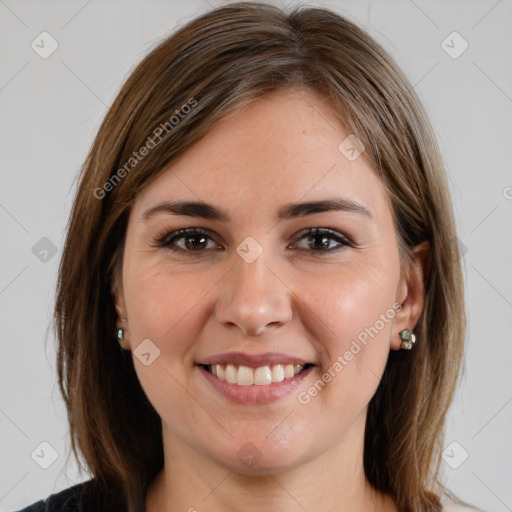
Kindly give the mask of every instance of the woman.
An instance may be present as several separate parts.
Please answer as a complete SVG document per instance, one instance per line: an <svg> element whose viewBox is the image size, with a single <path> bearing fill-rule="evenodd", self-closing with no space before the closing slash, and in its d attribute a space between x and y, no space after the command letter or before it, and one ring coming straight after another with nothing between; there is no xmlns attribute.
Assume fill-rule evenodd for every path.
<svg viewBox="0 0 512 512"><path fill-rule="evenodd" d="M80 452L93 478L36 504L24 510L206 511L259 510L441 511L448 492L437 478L445 419L459 375L465 328L463 284L454 221L443 165L432 130L412 87L383 49L359 27L327 9L301 8L289 14L267 4L242 3L216 9L194 20L155 48L131 74L104 120L84 167L73 208L60 268L55 316L59 381L68 410L73 450L78 459Z"/></svg>

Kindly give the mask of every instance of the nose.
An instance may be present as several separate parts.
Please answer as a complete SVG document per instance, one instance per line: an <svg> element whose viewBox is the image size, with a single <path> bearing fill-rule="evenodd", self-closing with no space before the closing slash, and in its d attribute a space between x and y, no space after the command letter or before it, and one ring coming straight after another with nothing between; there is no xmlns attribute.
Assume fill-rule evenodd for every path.
<svg viewBox="0 0 512 512"><path fill-rule="evenodd" d="M236 253L234 257L234 264L231 270L222 280L220 294L216 304L215 311L217 321L223 326L230 329L238 329L246 336L255 336L263 333L267 330L277 329L290 321L292 317L292 292L283 279L269 264L264 252L250 264Z"/></svg>

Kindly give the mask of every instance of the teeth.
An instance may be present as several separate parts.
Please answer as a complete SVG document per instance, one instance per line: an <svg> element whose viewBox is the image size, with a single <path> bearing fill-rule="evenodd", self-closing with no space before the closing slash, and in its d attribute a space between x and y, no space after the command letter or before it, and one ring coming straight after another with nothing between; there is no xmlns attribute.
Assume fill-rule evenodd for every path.
<svg viewBox="0 0 512 512"><path fill-rule="evenodd" d="M225 378L228 383L237 383L237 370L235 366L229 363L226 367Z"/></svg>
<svg viewBox="0 0 512 512"><path fill-rule="evenodd" d="M268 385L274 382L280 382L285 379L292 378L303 370L303 365L293 365L289 364L285 365L280 364L271 366L263 366L254 369L246 366L238 366L231 364L225 365L211 365L210 368L211 373L221 380L232 384L236 384L246 386L254 384L259 386Z"/></svg>
<svg viewBox="0 0 512 512"><path fill-rule="evenodd" d="M279 382L283 380L284 380L284 370L283 365L276 365L272 367L271 376L272 378L272 382Z"/></svg>
<svg viewBox="0 0 512 512"><path fill-rule="evenodd" d="M272 375L269 366L263 366L265 367L260 367L255 370L254 373L254 384L259 385L266 385L271 383L272 381Z"/></svg>
<svg viewBox="0 0 512 512"><path fill-rule="evenodd" d="M294 376L294 374L295 370L294 365L285 365L284 368L284 378L290 378Z"/></svg>
<svg viewBox="0 0 512 512"><path fill-rule="evenodd" d="M226 379L226 374L225 369L223 366L219 365L211 365L215 367L215 371L214 375L216 375L220 380L225 381ZM212 372L213 374L213 369Z"/></svg>
<svg viewBox="0 0 512 512"><path fill-rule="evenodd" d="M237 383L240 385L250 385L254 384L254 373L251 368L245 366L241 366L238 368L237 379Z"/></svg>

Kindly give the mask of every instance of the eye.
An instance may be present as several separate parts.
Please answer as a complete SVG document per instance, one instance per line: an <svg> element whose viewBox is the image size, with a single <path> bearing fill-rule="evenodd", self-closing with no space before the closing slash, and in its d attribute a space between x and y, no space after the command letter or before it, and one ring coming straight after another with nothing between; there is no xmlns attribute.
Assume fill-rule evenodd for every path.
<svg viewBox="0 0 512 512"><path fill-rule="evenodd" d="M326 228L310 228L299 237L299 240L309 240L307 244L308 248L302 250L306 250L310 249L314 252L330 252L338 250L344 247L352 247L352 244L344 236L337 232ZM338 245L334 247L330 245L333 240L337 241Z"/></svg>
<svg viewBox="0 0 512 512"><path fill-rule="evenodd" d="M162 247L166 247L174 251L181 252L201 252L208 247L208 240L210 240L214 247L210 247L216 249L220 246L214 243L209 233L203 229L195 228L186 228L170 233L168 233L161 237L157 235L154 246ZM182 245L176 245L178 241L182 241Z"/></svg>

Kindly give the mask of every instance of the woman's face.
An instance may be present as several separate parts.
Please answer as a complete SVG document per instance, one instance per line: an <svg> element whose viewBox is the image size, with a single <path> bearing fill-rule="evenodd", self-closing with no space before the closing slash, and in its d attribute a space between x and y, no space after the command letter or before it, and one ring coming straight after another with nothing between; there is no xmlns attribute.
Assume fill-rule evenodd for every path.
<svg viewBox="0 0 512 512"><path fill-rule="evenodd" d="M410 289L401 279L397 241L386 190L361 154L333 115L331 106L313 92L281 91L252 104L225 120L141 192L133 205L127 230L121 285L114 289L121 317L127 318L125 348L132 349L136 372L145 393L162 419L166 455L188 457L246 473L283 471L339 449L361 448L367 405L376 390L390 351L399 347L398 330L414 327L419 305L406 300ZM174 236L178 230L196 228L199 233ZM192 206L171 208L170 203L196 203Z"/></svg>

